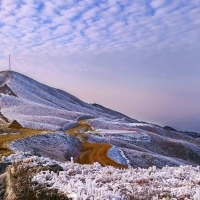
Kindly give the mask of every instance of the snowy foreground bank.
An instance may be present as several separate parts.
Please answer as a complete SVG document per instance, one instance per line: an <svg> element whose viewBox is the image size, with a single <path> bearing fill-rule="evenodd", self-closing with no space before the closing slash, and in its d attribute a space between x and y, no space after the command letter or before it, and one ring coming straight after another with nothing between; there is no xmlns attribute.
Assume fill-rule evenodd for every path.
<svg viewBox="0 0 200 200"><path fill-rule="evenodd" d="M189 166L171 167L165 167L161 169L157 169L156 167L151 167L147 169L138 168L118 169L111 167L112 166L102 167L99 163L95 163L92 165L82 165L72 162L61 163L46 158L34 156L30 156L26 154L19 153L7 158L10 161L19 161L21 158L23 161L20 165L24 167L51 166L58 164L64 169L56 173L48 170L37 173L33 176L32 181L35 185L41 184L50 189L55 188L60 192L73 199L82 200L86 199L105 200L111 199L115 200L130 199L154 199L152 200L161 199L189 199L200 200L200 166L196 167ZM6 161L5 156L3 161Z"/></svg>
<svg viewBox="0 0 200 200"><path fill-rule="evenodd" d="M200 200L200 167L195 168L190 166L170 167L165 167L161 169L157 169L154 167L147 169L135 169L131 168L122 170L111 167L102 167L97 163L90 165L82 165L70 163L66 163L64 167L64 171L61 171L57 174L53 172L43 171L35 175L32 180L38 183L42 184L46 183L53 188L58 189L63 192L69 197L76 199L115 199L119 200L124 199L190 199Z"/></svg>

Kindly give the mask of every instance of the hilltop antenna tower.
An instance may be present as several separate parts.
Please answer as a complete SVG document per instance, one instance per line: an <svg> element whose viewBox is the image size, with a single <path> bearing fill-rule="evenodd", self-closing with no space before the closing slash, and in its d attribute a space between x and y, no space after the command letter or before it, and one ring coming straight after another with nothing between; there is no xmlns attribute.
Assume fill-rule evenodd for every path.
<svg viewBox="0 0 200 200"><path fill-rule="evenodd" d="M11 71L11 65L10 54L9 55L9 71Z"/></svg>

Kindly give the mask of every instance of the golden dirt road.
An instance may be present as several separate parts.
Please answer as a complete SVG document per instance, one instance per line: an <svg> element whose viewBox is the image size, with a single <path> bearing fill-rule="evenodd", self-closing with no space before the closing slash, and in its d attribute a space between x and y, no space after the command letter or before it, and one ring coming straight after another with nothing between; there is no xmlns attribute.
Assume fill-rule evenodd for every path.
<svg viewBox="0 0 200 200"><path fill-rule="evenodd" d="M17 133L18 131L21 133L10 134L4 135L0 134L0 161L2 157L3 156L7 156L11 154L12 153L14 152L8 147L8 145L9 143L17 139L25 138L29 136L32 136L38 134L44 134L48 131L42 131L38 130L28 129L23 128L21 129L16 130ZM10 130L14 131L13 129Z"/></svg>
<svg viewBox="0 0 200 200"><path fill-rule="evenodd" d="M81 121L79 121L79 125L78 126L67 131L65 132L74 136L79 139L82 143L82 152L78 159L77 160L78 163L83 164L91 164L95 162L99 162L102 166L106 166L110 165L115 167L118 168L128 168L125 166L117 163L113 160L111 159L107 156L107 152L112 146L109 144L99 144L91 143L87 142L87 134L84 132L90 131L94 131L91 125L87 124L85 119ZM2 157L3 156L7 156L14 152L8 147L9 143L17 139L26 138L26 137L35 135L40 134L44 134L48 132L46 131L35 130L22 128L20 129L15 129L17 130L15 131L20 133L10 134L4 135L0 134L0 161ZM14 131L14 128L10 130Z"/></svg>
<svg viewBox="0 0 200 200"><path fill-rule="evenodd" d="M112 146L109 144L99 144L91 143L87 142L87 135L84 133L87 131L93 131L91 125L87 124L85 120L81 120L83 121L80 121L78 126L74 128L67 131L65 132L68 134L70 134L78 138L82 143L83 149L82 147L82 152L77 161L78 163L83 164L91 164L95 162L99 162L102 166L106 166L110 165L117 168L127 168L126 166L119 164L114 161L107 156L107 152Z"/></svg>

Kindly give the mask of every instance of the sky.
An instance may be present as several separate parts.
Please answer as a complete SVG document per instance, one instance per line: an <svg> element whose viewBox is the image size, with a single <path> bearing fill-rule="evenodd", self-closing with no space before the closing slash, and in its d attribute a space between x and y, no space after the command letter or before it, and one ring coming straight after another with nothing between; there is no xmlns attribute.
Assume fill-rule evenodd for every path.
<svg viewBox="0 0 200 200"><path fill-rule="evenodd" d="M22 73L36 80L54 87L62 89L89 103L97 103L121 112L135 119L161 125L168 125L181 130L200 131L200 0L44 0L0 0L0 70L8 70L8 55L11 54L11 70Z"/></svg>

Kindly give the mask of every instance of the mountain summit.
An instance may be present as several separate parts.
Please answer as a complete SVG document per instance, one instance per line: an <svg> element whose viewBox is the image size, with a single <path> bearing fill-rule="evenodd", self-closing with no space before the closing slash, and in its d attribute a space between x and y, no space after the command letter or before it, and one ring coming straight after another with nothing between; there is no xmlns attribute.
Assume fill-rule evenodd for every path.
<svg viewBox="0 0 200 200"><path fill-rule="evenodd" d="M79 162L88 163L99 162L105 165L105 159L108 164L113 160L121 165L146 168L154 165L158 167L180 165L185 165L187 164L196 166L200 164L200 138L199 134L191 135L177 131L169 127L162 127L155 125L138 121L110 109L97 104L87 104L74 96L64 91L47 86L16 72L8 71L0 72L0 117L2 124L9 124L9 127L16 130L26 128L32 129L33 131L40 130L54 131L55 135L45 135L26 138L14 141L11 145L15 150L19 150L23 152L29 151L38 152L42 154L48 155L50 143L56 146L57 152L60 146L62 150L62 158L71 157L67 154L74 155L74 152L80 152L85 149L79 156ZM74 146L70 151L66 151L66 144ZM58 159L54 155L53 159Z"/></svg>
<svg viewBox="0 0 200 200"><path fill-rule="evenodd" d="M59 89L57 89L47 86L19 73L11 71L4 71L0 73L0 83L1 115L9 122L15 120L19 123L24 127L39 129L57 130L65 127L80 118L86 118L101 117L107 120L120 120L126 122L137 122L137 121L115 111L106 108L97 104L88 104L84 102L72 95Z"/></svg>

